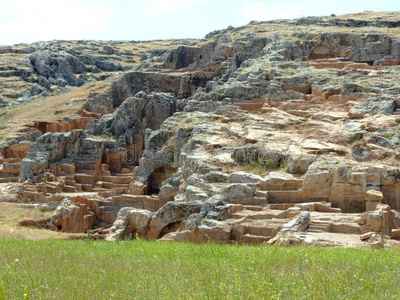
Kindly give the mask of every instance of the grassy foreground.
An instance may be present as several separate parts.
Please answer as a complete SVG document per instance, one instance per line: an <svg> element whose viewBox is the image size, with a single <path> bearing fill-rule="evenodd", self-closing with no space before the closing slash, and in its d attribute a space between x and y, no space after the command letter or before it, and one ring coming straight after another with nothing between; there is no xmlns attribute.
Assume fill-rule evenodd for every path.
<svg viewBox="0 0 400 300"><path fill-rule="evenodd" d="M70 241L60 240L32 241L23 239L0 238L0 299L211 299L400 299L400 250L370 250L285 247L218 245L212 244L197 245L182 243L173 243L151 242L144 240L109 243L99 241L81 240Z"/></svg>

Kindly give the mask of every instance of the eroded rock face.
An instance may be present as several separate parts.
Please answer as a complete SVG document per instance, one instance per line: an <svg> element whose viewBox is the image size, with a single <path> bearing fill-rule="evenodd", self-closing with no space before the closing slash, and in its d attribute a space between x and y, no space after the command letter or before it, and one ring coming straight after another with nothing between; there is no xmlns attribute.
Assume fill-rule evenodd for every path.
<svg viewBox="0 0 400 300"><path fill-rule="evenodd" d="M90 112L94 112L107 113L111 112L113 110L113 106L112 102L109 97L105 94L97 94L90 97L90 98L85 104L85 109L86 109Z"/></svg>
<svg viewBox="0 0 400 300"><path fill-rule="evenodd" d="M363 116L368 113L371 114L376 114L389 115L395 111L397 106L400 104L400 99L397 99L390 96L382 96L375 98L370 98L366 101L356 105L351 108L349 115L352 118L359 118Z"/></svg>
<svg viewBox="0 0 400 300"><path fill-rule="evenodd" d="M149 229L149 224L154 214L146 210L139 209L133 208L122 208L118 213L117 219L114 223L110 229L110 233L105 240L109 241L113 241L124 238L128 236L134 237L137 235L141 237L145 237Z"/></svg>
<svg viewBox="0 0 400 300"><path fill-rule="evenodd" d="M41 78L38 82L43 88L50 89L50 81L59 86L71 85L74 86L82 86L87 80L83 77L79 77L76 75L82 74L88 71L94 71L90 68L88 69L86 65L90 65L104 71L116 71L121 67L116 63L108 60L103 57L95 57L90 55L78 56L70 53L47 50L38 50L31 54L29 58L34 70Z"/></svg>
<svg viewBox="0 0 400 300"><path fill-rule="evenodd" d="M32 54L29 58L33 66L39 75L47 79L52 78L59 81L65 81L67 84L81 86L85 80L76 78L75 74L80 74L86 71L86 67L84 63L76 57L72 55L67 53L57 54L47 50L43 51L38 51Z"/></svg>
<svg viewBox="0 0 400 300"><path fill-rule="evenodd" d="M290 157L287 164L287 171L288 173L297 174L304 174L307 172L308 168L316 159L315 157L306 157L299 155L295 156L290 156Z"/></svg>
<svg viewBox="0 0 400 300"><path fill-rule="evenodd" d="M93 225L95 222L95 213L85 204L74 202L70 200L63 200L60 205L59 205L50 219L48 224L49 228L59 231L73 233L80 233L85 232L93 227Z"/></svg>
<svg viewBox="0 0 400 300"><path fill-rule="evenodd" d="M88 125L87 130L93 134L99 134L110 133L117 136L124 134L127 136L127 130L140 132L144 135L144 129L149 128L154 130L159 128L163 121L172 115L176 110L176 98L173 94L157 93L148 94L141 92L132 97L127 98L113 114L109 115L104 115L100 120L94 120Z"/></svg>
<svg viewBox="0 0 400 300"><path fill-rule="evenodd" d="M385 34L365 34L334 32L334 26L355 25L354 20L326 20L322 18L306 18L293 21L254 22L240 29L231 28L211 33L201 46L190 43L172 50L163 49L141 54L141 66L122 75L102 94L91 93L84 108L100 118L92 120L86 130L44 135L33 139L30 150L20 164L10 156L3 163L2 174L14 174L20 166L22 182L32 177L21 186L27 190L20 193L24 200L44 202L59 197L59 193L92 193L100 198L93 202L77 201L64 204L58 208L52 222L54 228L66 228L70 231L87 230L91 225L93 212L102 229L93 229L103 235L112 223L107 239L112 240L132 236L175 241L205 242L211 240L220 242L343 245L363 245L359 235L372 233L367 238L374 244L380 232L392 237L398 236L397 225L400 194L399 169L395 165L399 141L397 107L399 42ZM58 85L77 84L77 74L93 67L111 71L116 67L113 63L73 52L66 55L41 51L33 53L31 59L39 76L36 84L49 89L56 80ZM307 25L330 26L330 33L297 32ZM102 52L112 55L122 55L116 48L102 46ZM284 26L291 34L281 36L274 26ZM38 85L29 93L22 95L24 99L41 92ZM25 156L25 151L15 147L7 152ZM70 218L79 219L75 228Z"/></svg>
<svg viewBox="0 0 400 300"><path fill-rule="evenodd" d="M200 211L202 203L200 202L194 202L182 203L174 202L170 202L165 205L155 214L150 223L150 229L146 237L152 238L156 238L169 232L179 227L180 223L184 220L189 216Z"/></svg>
<svg viewBox="0 0 400 300"><path fill-rule="evenodd" d="M67 155L72 155L78 153L81 146L81 141L84 136L83 130L74 130L68 133L47 133L38 138L36 142L31 145L30 149L25 158L21 162L20 182L23 182L32 177L41 174L48 166L48 161L55 161L59 160Z"/></svg>

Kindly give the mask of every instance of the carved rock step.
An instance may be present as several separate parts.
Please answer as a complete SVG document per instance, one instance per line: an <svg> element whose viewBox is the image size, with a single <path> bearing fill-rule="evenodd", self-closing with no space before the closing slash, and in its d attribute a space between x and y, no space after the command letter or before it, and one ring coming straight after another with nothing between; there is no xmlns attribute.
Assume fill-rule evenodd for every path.
<svg viewBox="0 0 400 300"><path fill-rule="evenodd" d="M93 225L92 230L88 231L92 234L96 234L96 233L101 235L105 235L109 233L109 229L112 227L112 223L105 222L103 221L99 221L101 222L97 222Z"/></svg>
<svg viewBox="0 0 400 300"><path fill-rule="evenodd" d="M255 205L243 205L243 207L245 210L254 211L260 211L264 210L265 209L263 208L267 206Z"/></svg>
<svg viewBox="0 0 400 300"><path fill-rule="evenodd" d="M308 229L309 232L328 232L331 230L332 226L332 224L328 222L324 222L312 221L309 226Z"/></svg>
<svg viewBox="0 0 400 300"><path fill-rule="evenodd" d="M360 214L336 213L331 213L311 212L311 222L309 226L309 230L322 230L326 232L339 233L353 233L360 234L360 226L358 223L359 217L360 219Z"/></svg>
<svg viewBox="0 0 400 300"><path fill-rule="evenodd" d="M63 192L64 186L65 185L61 182L47 182L46 185L46 191L50 193L58 193Z"/></svg>
<svg viewBox="0 0 400 300"><path fill-rule="evenodd" d="M93 152L93 150L97 151L95 150L97 149L90 149L89 151L83 147L81 146L80 150L82 151L86 151L86 153L80 153L77 155L73 157L74 162L100 162L101 160L101 154L100 152L98 153Z"/></svg>
<svg viewBox="0 0 400 300"><path fill-rule="evenodd" d="M273 237L269 236L252 234L246 233L248 234L243 234L240 238L239 242L243 243L254 244L260 244L266 242L267 242Z"/></svg>
<svg viewBox="0 0 400 300"><path fill-rule="evenodd" d="M226 202L233 204L253 205L251 206L259 205L266 205L268 204L268 200L266 198L262 197L252 197L254 198L242 199L231 199L228 201Z"/></svg>
<svg viewBox="0 0 400 300"><path fill-rule="evenodd" d="M305 199L303 194L302 191L296 190L274 190L268 192L268 199L269 203L279 203L277 204L284 203L298 203L307 202L311 201L309 199Z"/></svg>
<svg viewBox="0 0 400 300"><path fill-rule="evenodd" d="M302 187L303 180L301 179L288 177L287 175L282 174L278 172L273 172L266 178L265 182L261 183L260 186L259 190L262 191L293 191L297 190Z"/></svg>
<svg viewBox="0 0 400 300"><path fill-rule="evenodd" d="M93 185L89 184L81 184L82 188L82 191L85 192L93 192L94 190Z"/></svg>
<svg viewBox="0 0 400 300"><path fill-rule="evenodd" d="M90 175L94 176L96 174L96 170L86 169L77 168L77 172L84 174Z"/></svg>
<svg viewBox="0 0 400 300"><path fill-rule="evenodd" d="M99 206L100 211L104 214L105 213L111 213L117 215L119 211L121 208L120 206L114 205L108 205L106 206Z"/></svg>
<svg viewBox="0 0 400 300"><path fill-rule="evenodd" d="M108 189L93 187L93 192L99 193L108 192L110 191Z"/></svg>
<svg viewBox="0 0 400 300"><path fill-rule="evenodd" d="M24 191L24 195L30 200L28 201L33 202L46 203L48 202L46 196L45 198L44 192L32 191Z"/></svg>
<svg viewBox="0 0 400 300"><path fill-rule="evenodd" d="M75 164L76 168L76 172L84 173L88 174L92 174L94 175L99 166L98 162L88 161L76 161Z"/></svg>
<svg viewBox="0 0 400 300"><path fill-rule="evenodd" d="M132 182L133 178L133 176L131 176L123 174L123 176L121 173L121 176L104 176L100 175L96 176L96 180L103 182L107 182L117 184L129 184Z"/></svg>
<svg viewBox="0 0 400 300"><path fill-rule="evenodd" d="M231 215L230 218L237 219L245 218L249 220L262 220L279 219L293 218L299 211L298 210L294 211L275 210L271 210L269 209L267 210L258 211L244 210L240 211Z"/></svg>
<svg viewBox="0 0 400 300"><path fill-rule="evenodd" d="M100 222L96 222L93 227L93 229L106 228L111 228L113 224L111 223L99 221Z"/></svg>
<svg viewBox="0 0 400 300"><path fill-rule="evenodd" d="M76 184L73 186L65 185L63 191L66 193L71 193L82 192L82 185L80 184Z"/></svg>
<svg viewBox="0 0 400 300"><path fill-rule="evenodd" d="M274 236L278 233L282 226L292 219L286 218L288 219L283 219L255 220L256 219L251 220L239 221L236 219L226 219L226 223L233 226L233 235L238 239L241 235L246 234L251 234L269 236Z"/></svg>
<svg viewBox="0 0 400 300"><path fill-rule="evenodd" d="M115 188L129 188L129 184L118 184L110 182L99 181L93 186L100 188L110 189Z"/></svg>
<svg viewBox="0 0 400 300"><path fill-rule="evenodd" d="M243 226L243 230L244 234L249 234L258 235L269 236L274 235L274 236L279 232L275 229L277 228L270 227L266 227L269 225L267 224L264 225L266 226L260 226L262 225L257 226L245 225Z"/></svg>
<svg viewBox="0 0 400 300"><path fill-rule="evenodd" d="M95 176L93 175L84 174L80 173L78 173L74 175L74 180L76 183L89 184L94 185L95 183Z"/></svg>
<svg viewBox="0 0 400 300"><path fill-rule="evenodd" d="M20 166L16 164L13 164L11 167L10 165L12 164L8 164L9 165L7 169L6 167L5 169L4 164L6 164L8 163L4 163L1 165L0 166L0 177L15 177L20 174Z"/></svg>
<svg viewBox="0 0 400 300"><path fill-rule="evenodd" d="M19 177L8 177L6 178L0 178L0 183L6 183L17 182L19 181Z"/></svg>
<svg viewBox="0 0 400 300"><path fill-rule="evenodd" d="M323 233L328 231L321 229L320 229L308 229L307 232L312 233Z"/></svg>
<svg viewBox="0 0 400 300"><path fill-rule="evenodd" d="M162 203L156 198L149 196L141 196L124 195L120 196L115 196L105 201L99 201L99 211L98 218L102 221L112 223L116 220L118 213L122 207L131 207L140 209L144 209L155 212L162 206Z"/></svg>
<svg viewBox="0 0 400 300"><path fill-rule="evenodd" d="M76 184L75 180L66 178L65 181L65 185L73 186L77 185Z"/></svg>
<svg viewBox="0 0 400 300"><path fill-rule="evenodd" d="M158 198L159 197L154 197L146 195L132 195L122 194L124 195L116 196L112 197L108 202L101 202L104 203L108 203L111 205L117 205L121 207L132 207L142 209L146 209L154 212L158 210L163 204Z"/></svg>
<svg viewBox="0 0 400 300"><path fill-rule="evenodd" d="M117 215L121 207L119 206L107 205L109 206L99 206L99 212L98 219L104 222L110 223L114 223L117 217Z"/></svg>

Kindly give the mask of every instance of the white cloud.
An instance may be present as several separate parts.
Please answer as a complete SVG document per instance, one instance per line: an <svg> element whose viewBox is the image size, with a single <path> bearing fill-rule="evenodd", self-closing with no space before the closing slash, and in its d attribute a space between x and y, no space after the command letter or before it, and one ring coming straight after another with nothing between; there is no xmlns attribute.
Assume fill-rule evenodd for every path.
<svg viewBox="0 0 400 300"><path fill-rule="evenodd" d="M0 15L0 19L5 18L7 22L0 23L0 44L4 45L22 42L32 42L41 40L64 39L84 39L93 32L102 28L107 25L107 17L115 12L108 7L103 5L95 5L96 3L100 4L100 0L95 2L91 0L82 2L83 1L71 0L67 1L39 0L34 1L30 0L2 0Z"/></svg>

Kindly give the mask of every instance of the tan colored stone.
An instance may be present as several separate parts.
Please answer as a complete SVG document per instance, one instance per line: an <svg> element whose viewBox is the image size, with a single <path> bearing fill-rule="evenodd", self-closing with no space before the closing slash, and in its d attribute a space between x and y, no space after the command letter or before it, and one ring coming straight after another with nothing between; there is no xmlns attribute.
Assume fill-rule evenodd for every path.
<svg viewBox="0 0 400 300"><path fill-rule="evenodd" d="M371 232L366 232L368 233L363 234L360 236L360 240L362 240L362 241L370 239L370 237L375 233Z"/></svg>
<svg viewBox="0 0 400 300"><path fill-rule="evenodd" d="M377 205L381 202L373 201L366 201L366 211L373 211L377 209Z"/></svg>
<svg viewBox="0 0 400 300"><path fill-rule="evenodd" d="M392 229L390 235L392 239L400 240L400 229Z"/></svg>
<svg viewBox="0 0 400 300"><path fill-rule="evenodd" d="M368 190L365 195L365 200L370 201L374 201L379 202L383 200L383 195L381 191L375 190Z"/></svg>
<svg viewBox="0 0 400 300"><path fill-rule="evenodd" d="M68 200L62 202L53 215L50 219L49 223L50 223L52 228L59 231L73 233L82 233L92 228L94 223L96 219L95 213L85 204L78 203L74 203Z"/></svg>

